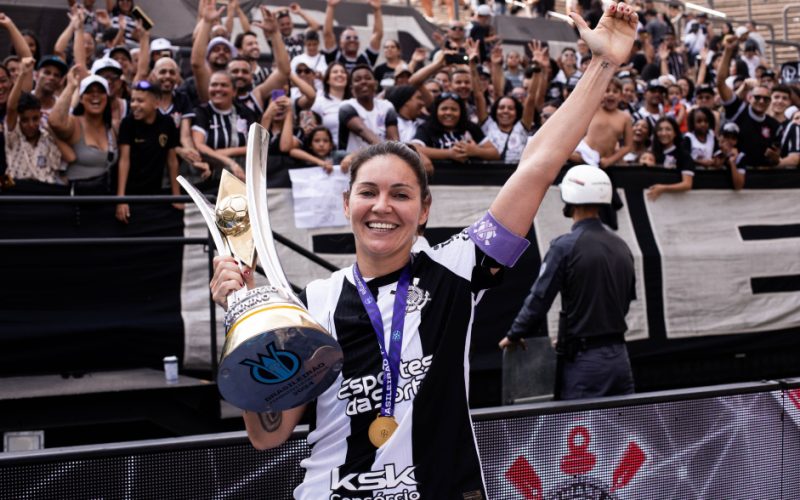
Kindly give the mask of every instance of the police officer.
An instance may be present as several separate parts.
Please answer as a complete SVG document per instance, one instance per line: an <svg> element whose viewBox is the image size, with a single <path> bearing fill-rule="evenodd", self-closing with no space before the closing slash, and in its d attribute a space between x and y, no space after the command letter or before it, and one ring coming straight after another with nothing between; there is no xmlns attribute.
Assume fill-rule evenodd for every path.
<svg viewBox="0 0 800 500"><path fill-rule="evenodd" d="M516 345L525 348L524 337L537 335L556 294L560 291L562 303L556 349L558 356L555 399L572 399L634 393L634 386L631 368L624 340L627 327L625 319L631 300L635 299L635 279L632 253L624 241L602 224L599 218L600 208L612 202L612 189L610 179L600 168L580 164L568 170L560 186L562 199L565 203L564 214L575 222L570 232L553 240L541 266L539 275L505 338L498 344L502 349Z"/></svg>

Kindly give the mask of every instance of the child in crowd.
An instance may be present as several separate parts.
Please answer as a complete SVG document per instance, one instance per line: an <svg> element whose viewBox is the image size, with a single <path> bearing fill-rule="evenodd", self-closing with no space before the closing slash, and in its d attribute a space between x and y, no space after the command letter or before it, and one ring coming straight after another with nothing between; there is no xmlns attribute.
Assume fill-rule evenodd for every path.
<svg viewBox="0 0 800 500"><path fill-rule="evenodd" d="M734 190L739 190L744 187L746 170L745 168L744 153L740 152L738 148L738 139L740 131L738 125L732 122L727 122L722 128L720 132L719 149L716 153L715 158L722 167L730 172Z"/></svg>
<svg viewBox="0 0 800 500"><path fill-rule="evenodd" d="M47 126L42 126L42 103L33 95L23 91L23 87L30 89L32 87L33 71L35 60L31 57L24 57L21 62L21 74L12 87L7 103L5 122L5 153L7 160L7 175L13 180L29 180L43 183L62 185L66 184L66 164L75 160L75 154L71 147L54 136Z"/></svg>
<svg viewBox="0 0 800 500"><path fill-rule="evenodd" d="M346 155L342 152L335 149L332 136L328 128L324 126L317 126L305 135L302 148L298 147L293 148L290 152L290 156L303 164L320 166L328 173L332 172L334 165L340 164L343 170L346 172L353 155Z"/></svg>
<svg viewBox="0 0 800 500"><path fill-rule="evenodd" d="M682 90L680 86L676 84L671 84L667 90L667 101L664 107L664 115L674 118L677 123L678 123L680 132L685 134L688 130L687 115L687 109L685 105L682 101Z"/></svg>
<svg viewBox="0 0 800 500"><path fill-rule="evenodd" d="M327 172L332 172L333 162L334 142L330 130L323 126L317 126L310 131L305 137L302 148L296 147L291 149L289 155L304 164L321 166Z"/></svg>
<svg viewBox="0 0 800 500"><path fill-rule="evenodd" d="M710 109L703 107L699 107L693 109L689 114L688 122L689 132L684 135L684 149L689 152L696 166L707 168L714 168L720 166L715 156L718 146L714 131L716 127L715 117Z"/></svg>

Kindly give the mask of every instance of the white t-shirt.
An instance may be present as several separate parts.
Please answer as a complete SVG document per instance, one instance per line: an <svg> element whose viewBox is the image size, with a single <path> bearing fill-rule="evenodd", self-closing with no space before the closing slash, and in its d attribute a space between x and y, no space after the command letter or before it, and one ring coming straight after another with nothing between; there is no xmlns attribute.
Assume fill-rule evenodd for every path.
<svg viewBox="0 0 800 500"><path fill-rule="evenodd" d="M332 96L327 98L323 92L319 92L310 110L322 116L322 125L327 127L335 141L338 137L339 125L339 111L342 101Z"/></svg>
<svg viewBox="0 0 800 500"><path fill-rule="evenodd" d="M715 143L713 134L708 133L705 142L700 141L693 132L688 132L685 136L690 142L690 153L693 160L707 160L712 158L714 153L714 147Z"/></svg>
<svg viewBox="0 0 800 500"><path fill-rule="evenodd" d="M398 123L399 141L405 143L410 143L414 139L418 127L425 121L420 118L413 120L407 120L398 115L397 119Z"/></svg>
<svg viewBox="0 0 800 500"><path fill-rule="evenodd" d="M501 155L501 160L507 163L514 163L518 162L526 145L529 136L528 132L519 120L514 125L509 134L502 131L493 119L490 116L480 127ZM505 150L505 155L502 154Z"/></svg>
<svg viewBox="0 0 800 500"><path fill-rule="evenodd" d="M386 139L386 130L389 125L397 125L397 116L393 105L387 100L375 98L373 102L373 110L368 110L358 103L357 99L352 98L342 102L340 109L339 149L351 153L370 145L356 134L351 132L346 126L347 121L356 115L363 121L366 128L376 135L382 140Z"/></svg>

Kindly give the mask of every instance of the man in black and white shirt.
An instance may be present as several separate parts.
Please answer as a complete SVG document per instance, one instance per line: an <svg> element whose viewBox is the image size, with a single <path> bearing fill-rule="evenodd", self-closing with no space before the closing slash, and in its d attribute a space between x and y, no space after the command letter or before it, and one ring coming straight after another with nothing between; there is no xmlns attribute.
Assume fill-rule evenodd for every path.
<svg viewBox="0 0 800 500"><path fill-rule="evenodd" d="M730 35L723 42L725 47L720 64L717 80L717 89L725 109L726 120L736 123L739 128L739 149L745 154L746 167L777 166L780 159L777 137L778 122L767 114L771 98L769 88L762 86L757 86L752 90L747 103L741 100L725 82L728 76L730 62L738 42L736 38Z"/></svg>
<svg viewBox="0 0 800 500"><path fill-rule="evenodd" d="M323 29L323 50L328 64L338 61L345 65L348 72L352 72L358 64L364 64L373 68L378 58L383 36L383 24L380 0L369 0L369 4L373 9L374 18L372 35L368 46L363 52L359 52L360 45L358 33L351 27L345 28L340 37L339 44L337 45L333 28L335 8L342 0L328 0L327 4L325 22Z"/></svg>
<svg viewBox="0 0 800 500"><path fill-rule="evenodd" d="M258 39L255 33L251 31L246 31L237 35L234 41L234 45L237 50L240 57L244 57L249 62L252 75L253 84L258 85L266 80L269 75L269 69L258 64L259 59L261 55Z"/></svg>
<svg viewBox="0 0 800 500"><path fill-rule="evenodd" d="M304 33L293 34L294 26L290 15L293 13L301 17L307 24L310 31L317 31L321 29L319 23L305 13L298 3L291 3L288 9L282 9L277 11L276 16L279 30L283 39L284 44L289 55L290 59L295 57L303 52L304 48Z"/></svg>

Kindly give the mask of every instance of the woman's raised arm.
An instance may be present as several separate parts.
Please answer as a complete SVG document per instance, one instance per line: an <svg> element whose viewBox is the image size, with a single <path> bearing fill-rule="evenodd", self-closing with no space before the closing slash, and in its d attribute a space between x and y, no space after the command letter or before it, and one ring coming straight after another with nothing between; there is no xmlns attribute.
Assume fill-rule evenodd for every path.
<svg viewBox="0 0 800 500"><path fill-rule="evenodd" d="M518 167L503 187L489 209L495 219L509 230L519 235L526 235L546 192L570 154L584 135L609 82L619 67L627 61L639 18L628 4L616 3L609 6L595 29L591 30L583 19L576 14L570 14L579 30L581 36L588 44L594 56L587 70L570 96L529 142L524 151Z"/></svg>

